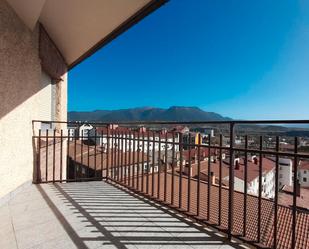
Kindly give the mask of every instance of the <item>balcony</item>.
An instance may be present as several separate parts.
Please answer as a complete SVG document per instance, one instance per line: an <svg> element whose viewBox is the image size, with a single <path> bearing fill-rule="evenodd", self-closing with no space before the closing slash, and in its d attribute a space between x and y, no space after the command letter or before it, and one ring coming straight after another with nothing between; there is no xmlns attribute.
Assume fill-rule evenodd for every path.
<svg viewBox="0 0 309 249"><path fill-rule="evenodd" d="M17 196L0 214L11 211L11 222L14 227L11 236L15 237L19 248L49 248L57 245L82 248L96 248L102 246L121 248L151 247L156 248L167 247L195 248L208 246L212 248L242 248L248 245L260 248L307 248L309 244L308 234L309 228L308 189L300 185L297 175L303 164L308 162L309 156L306 144L307 138L301 135L297 137L286 134L263 131L263 124L281 124L287 121L193 122L176 123L172 122L128 123L113 125L102 123L49 122L50 129L40 129L42 121L34 121L34 138L36 165L34 176L35 185L27 193ZM292 124L309 123L308 121L288 121ZM284 181L280 182L279 176L282 172L286 175ZM191 132L184 131L179 125L188 126ZM33 233L38 235L34 241L28 235ZM56 227L49 231L49 224ZM282 146L281 140L288 141ZM291 172L289 176L285 172Z"/></svg>

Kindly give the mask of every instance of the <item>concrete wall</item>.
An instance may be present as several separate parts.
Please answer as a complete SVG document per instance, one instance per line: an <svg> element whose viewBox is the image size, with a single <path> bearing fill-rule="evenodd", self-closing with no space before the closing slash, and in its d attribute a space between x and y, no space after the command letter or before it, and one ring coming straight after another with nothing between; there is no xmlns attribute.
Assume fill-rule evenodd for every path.
<svg viewBox="0 0 309 249"><path fill-rule="evenodd" d="M0 198L4 197L26 182L32 181L33 177L34 159L34 144L32 138L33 132L32 119L44 119L46 112L44 108L51 108L46 102L46 85L42 81L42 74L38 48L39 48L39 30L38 25L33 31L29 30L10 7L4 0L0 0L0 98L1 102L0 107ZM66 120L66 100L67 76L64 74L63 79L57 87L57 98L56 117L60 119Z"/></svg>

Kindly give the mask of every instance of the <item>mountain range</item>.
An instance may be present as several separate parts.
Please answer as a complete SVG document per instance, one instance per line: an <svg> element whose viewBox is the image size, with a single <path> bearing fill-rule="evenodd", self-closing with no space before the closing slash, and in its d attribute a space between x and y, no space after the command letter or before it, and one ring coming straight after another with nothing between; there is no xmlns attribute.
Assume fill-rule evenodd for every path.
<svg viewBox="0 0 309 249"><path fill-rule="evenodd" d="M230 118L226 117L214 112L208 112L196 107L173 106L166 109L162 108L146 107L126 109L114 110L99 110L84 112L80 112L74 111L68 112L68 121L102 121L106 122L121 121L179 121L177 122L186 121L222 121L231 120Z"/></svg>

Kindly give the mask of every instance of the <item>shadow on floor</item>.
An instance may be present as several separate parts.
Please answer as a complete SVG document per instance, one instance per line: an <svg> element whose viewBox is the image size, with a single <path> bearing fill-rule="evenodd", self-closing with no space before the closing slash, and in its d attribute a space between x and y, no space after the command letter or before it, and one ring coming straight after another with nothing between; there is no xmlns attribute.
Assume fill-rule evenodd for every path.
<svg viewBox="0 0 309 249"><path fill-rule="evenodd" d="M36 185L41 194L77 248L151 248L244 248L243 246L235 243L231 243L225 238L218 235L215 231L207 230L203 227L179 215L171 210L136 195L129 191L105 182L82 182L78 183L59 184L41 185Z"/></svg>

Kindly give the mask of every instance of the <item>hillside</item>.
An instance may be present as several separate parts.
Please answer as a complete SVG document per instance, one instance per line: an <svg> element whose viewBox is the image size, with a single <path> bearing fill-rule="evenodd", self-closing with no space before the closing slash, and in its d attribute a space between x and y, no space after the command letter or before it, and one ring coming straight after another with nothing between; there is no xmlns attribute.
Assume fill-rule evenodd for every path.
<svg viewBox="0 0 309 249"><path fill-rule="evenodd" d="M126 109L107 111L109 110L99 110L87 112L68 112L68 120L73 121L103 121L107 122L120 121L211 121L218 121L231 120L230 118L224 117L219 114L212 112L207 112L197 107L184 107L174 106L167 109L147 107L139 108Z"/></svg>

